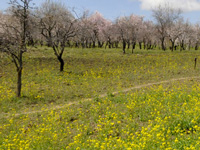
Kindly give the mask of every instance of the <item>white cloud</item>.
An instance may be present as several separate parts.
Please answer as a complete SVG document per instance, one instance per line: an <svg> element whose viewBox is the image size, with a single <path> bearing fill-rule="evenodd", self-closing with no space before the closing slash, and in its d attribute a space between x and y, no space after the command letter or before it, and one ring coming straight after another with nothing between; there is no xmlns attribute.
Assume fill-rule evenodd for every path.
<svg viewBox="0 0 200 150"><path fill-rule="evenodd" d="M200 0L139 0L141 3L141 8L145 10L152 10L150 9L155 8L159 5L163 5L168 4L174 8L177 8L182 10L183 11L196 11L200 10Z"/></svg>

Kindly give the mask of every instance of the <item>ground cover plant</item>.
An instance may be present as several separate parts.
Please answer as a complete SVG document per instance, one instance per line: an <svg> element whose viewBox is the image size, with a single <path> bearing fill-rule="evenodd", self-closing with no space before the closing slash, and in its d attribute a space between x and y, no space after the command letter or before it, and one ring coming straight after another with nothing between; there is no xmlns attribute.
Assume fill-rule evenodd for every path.
<svg viewBox="0 0 200 150"><path fill-rule="evenodd" d="M200 28L198 24L191 24L181 16L181 11L167 5L158 7L152 10L153 21L147 20L143 17L132 14L128 16L120 16L112 21L108 20L99 12L91 13L85 10L82 14L70 9L64 3L48 0L36 8L33 0L9 0L9 8L5 11L0 13L0 118L0 149L92 149L142 149L146 150L157 149L199 149L200 136L199 101L200 95L199 58L199 42Z"/></svg>
<svg viewBox="0 0 200 150"><path fill-rule="evenodd" d="M199 122L199 80L190 80L183 82L173 83L163 86L155 86L132 92L125 94L122 93L116 97L111 95L107 97L88 102L70 106L63 109L48 111L48 112L33 114L21 115L17 117L12 117L2 120L1 132L0 136L1 142L1 149L16 149L20 148L25 149L199 149L199 129L200 131Z"/></svg>
<svg viewBox="0 0 200 150"><path fill-rule="evenodd" d="M54 57L50 48L46 47L40 47L36 48L30 48L25 55L25 62L24 66L22 96L21 98L16 98L15 93L15 86L16 80L13 76L13 68L11 63L5 57L1 57L0 80L0 149L109 149L195 149L199 149L199 111L200 107L199 102L199 69L198 65L199 55L198 51L174 51L142 50L137 49L134 54L128 51L126 55L122 55L120 49L88 49L68 48L64 54L63 58L66 63L66 68L64 72L59 72L59 65ZM121 92L127 89L150 83L160 83L148 87L130 91L126 93ZM197 68L194 70L194 59L197 58ZM116 91L120 92L116 96L111 93ZM92 98L92 100L85 102L86 98ZM64 108L54 109L59 106L65 106ZM169 81L161 84L160 81ZM182 80L171 80L180 78ZM100 97L103 93L105 97ZM73 102L73 105L67 105Z"/></svg>

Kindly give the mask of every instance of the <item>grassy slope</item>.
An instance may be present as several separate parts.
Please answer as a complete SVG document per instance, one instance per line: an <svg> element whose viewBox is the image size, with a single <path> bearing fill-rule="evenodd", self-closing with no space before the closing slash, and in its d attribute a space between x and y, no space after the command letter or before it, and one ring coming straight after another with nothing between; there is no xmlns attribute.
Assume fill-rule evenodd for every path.
<svg viewBox="0 0 200 150"><path fill-rule="evenodd" d="M2 124L0 127L0 149L7 149L10 145L16 148L23 147L21 148L45 149L49 148L56 149L75 149L79 147L87 149L101 149L105 148L110 149L123 149L131 148L138 149L177 148L177 149L192 145L198 148L199 126L199 89L199 80L195 79L182 82L175 82L131 92L128 94L120 94L114 97L109 93L142 84L182 77L187 77L198 76L199 69L194 70L194 57L199 58L199 51L194 51L176 52L172 53L169 51L164 52L155 50L147 51L136 50L134 54L130 54L122 55L121 50L111 49L104 50L96 49L85 50L79 49L67 49L64 58L66 63L65 72L59 74L59 65L53 54L51 49L45 48L33 49L26 55L23 76L23 98L16 99L14 93L16 80L14 79L15 69L4 57L1 61L2 69L1 67L0 98L1 120ZM21 112L31 111L36 109L40 110L57 105L62 105L89 97L94 97L95 101L70 106L64 109L35 114L23 115L17 117L3 118L4 113L13 114ZM108 93L108 97L102 98L101 99L97 96L103 93Z"/></svg>

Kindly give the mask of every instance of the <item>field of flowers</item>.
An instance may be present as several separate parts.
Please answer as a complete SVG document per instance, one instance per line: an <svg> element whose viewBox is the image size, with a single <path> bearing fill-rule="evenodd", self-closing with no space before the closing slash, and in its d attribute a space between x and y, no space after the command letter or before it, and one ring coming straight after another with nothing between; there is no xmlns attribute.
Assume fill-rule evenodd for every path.
<svg viewBox="0 0 200 150"><path fill-rule="evenodd" d="M200 100L200 79L192 77L198 77L200 70L197 63L197 69L194 71L194 58L200 59L198 51L189 51L181 52L143 51L138 50L135 54L130 54L122 55L120 50L107 50L93 49L95 50L70 49L66 51L65 60L66 63L65 72L60 73L58 67L60 67L49 48L39 50L35 49L29 52L26 57L23 75L23 98L17 98L15 96L15 69L12 64L4 56L0 61L1 65L0 74L0 149L98 149L185 149L200 149ZM127 88L149 83L164 81L185 77L191 77L185 80L166 82L161 84L130 91L126 93L120 92ZM38 109L40 112L35 113L19 114L26 112L32 112ZM57 106L67 106L59 109L49 110ZM87 98L92 98L92 101L80 102ZM101 98L98 96L107 92L107 96ZM120 91L116 96L111 93L115 91ZM71 102L77 102L76 104L68 105ZM46 109L50 111L42 111Z"/></svg>

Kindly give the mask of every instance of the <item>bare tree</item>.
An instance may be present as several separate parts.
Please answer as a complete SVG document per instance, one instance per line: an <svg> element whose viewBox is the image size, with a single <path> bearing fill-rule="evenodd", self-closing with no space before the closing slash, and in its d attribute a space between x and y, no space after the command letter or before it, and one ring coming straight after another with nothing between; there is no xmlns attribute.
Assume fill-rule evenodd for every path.
<svg viewBox="0 0 200 150"><path fill-rule="evenodd" d="M191 27L192 32L191 30L189 35L190 37L190 42L194 45L195 49L195 50L199 50L198 49L200 41L200 25L198 24L196 24Z"/></svg>
<svg viewBox="0 0 200 150"><path fill-rule="evenodd" d="M143 26L143 36L144 50L145 48L148 49L152 49L154 44L155 44L155 31L156 33L155 28L153 22L149 21L144 21Z"/></svg>
<svg viewBox="0 0 200 150"><path fill-rule="evenodd" d="M79 30L77 30L76 37L74 39L76 43L76 45L78 48L80 43L82 47L83 48L88 48L88 46L90 34L89 26L90 26L88 19L89 17L88 18L89 14L89 11L87 10L85 11L84 11L82 15L80 20L78 22L79 26Z"/></svg>
<svg viewBox="0 0 200 150"><path fill-rule="evenodd" d="M129 18L127 17L119 17L121 18L117 18L116 21L116 26L118 31L118 35L120 38L122 42L123 54L127 53L126 52L126 48L128 40L129 41L131 34L129 31L130 31L131 26L129 24Z"/></svg>
<svg viewBox="0 0 200 150"><path fill-rule="evenodd" d="M40 20L40 25L41 33L45 38L49 46L53 48L54 53L59 61L60 63L60 71L64 71L64 61L62 57L66 46L66 41L75 36L77 27L76 24L76 20L74 16L72 14L64 5L64 4L58 2L54 2L50 0L47 0L46 2L42 4L42 5L38 11L38 13Z"/></svg>
<svg viewBox="0 0 200 150"><path fill-rule="evenodd" d="M189 35L191 31L189 30L191 30L191 26L189 22L188 21L186 22L181 22L180 30L181 29L182 30L182 34L179 35L178 39L180 47L180 51L187 49L186 48L186 43L190 43L187 41L189 41L189 37L191 40L190 36Z"/></svg>
<svg viewBox="0 0 200 150"><path fill-rule="evenodd" d="M154 19L155 19L156 23L156 27L158 32L159 38L161 42L161 46L164 51L166 48L164 42L165 44L165 39L168 35L167 34L167 29L171 26L172 26L175 21L180 18L181 11L179 9L175 9L169 6L169 4L165 4L164 6L159 5L158 7L152 10Z"/></svg>
<svg viewBox="0 0 200 150"><path fill-rule="evenodd" d="M26 48L27 40L27 35L29 27L29 19L30 13L29 9L30 9L29 5L31 1L32 0L10 0L10 4L11 6L7 12L7 14L3 16L1 24L1 33L0 40L1 42L0 49L3 53L4 52L11 58L15 65L17 70L17 97L21 97L22 79L23 59L23 53L27 51L27 46Z"/></svg>
<svg viewBox="0 0 200 150"><path fill-rule="evenodd" d="M168 27L167 32L168 37L172 45L171 46L171 51L173 51L175 47L175 43L178 39L179 38L183 35L185 31L184 28L184 22L183 18L178 18L180 19L176 19L178 20L174 22L173 23L172 25Z"/></svg>

